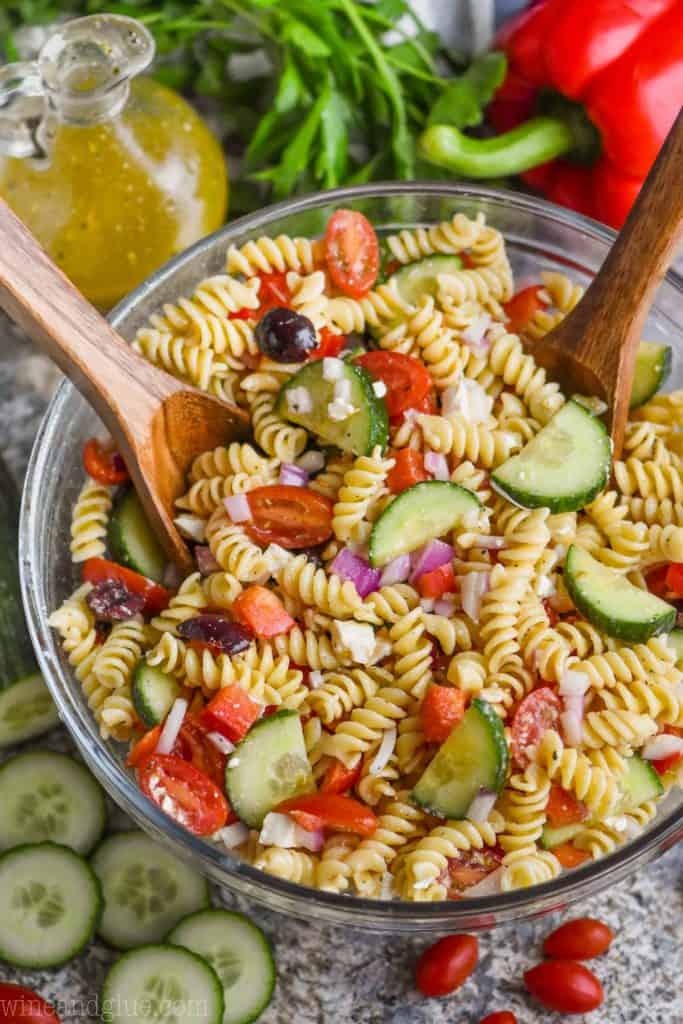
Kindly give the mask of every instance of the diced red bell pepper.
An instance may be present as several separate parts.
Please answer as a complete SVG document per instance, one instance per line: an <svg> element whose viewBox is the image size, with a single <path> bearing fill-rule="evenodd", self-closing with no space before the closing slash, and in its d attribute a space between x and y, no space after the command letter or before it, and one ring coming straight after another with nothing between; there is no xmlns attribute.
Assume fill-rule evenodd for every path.
<svg viewBox="0 0 683 1024"><path fill-rule="evenodd" d="M395 463L387 477L387 485L391 493L398 494L420 482L429 480L430 476L424 466L424 458L421 452L405 447L394 454Z"/></svg>
<svg viewBox="0 0 683 1024"><path fill-rule="evenodd" d="M666 587L671 591L678 596L683 596L683 563L671 563L668 567L665 578Z"/></svg>
<svg viewBox="0 0 683 1024"><path fill-rule="evenodd" d="M309 360L337 357L343 350L348 340L346 335L340 334L335 334L326 326L320 330L320 344L310 353Z"/></svg>
<svg viewBox="0 0 683 1024"><path fill-rule="evenodd" d="M104 485L115 486L121 485L129 480L128 470L121 455L110 446L105 445L96 438L92 438L86 442L83 452L83 462L86 473L97 482Z"/></svg>
<svg viewBox="0 0 683 1024"><path fill-rule="evenodd" d="M442 743L448 738L452 730L462 719L465 713L466 697L465 693L453 687L433 683L426 692L420 711L422 726L425 739L429 742Z"/></svg>
<svg viewBox="0 0 683 1024"><path fill-rule="evenodd" d="M429 572L422 574L416 581L416 587L422 597L438 599L445 594L454 592L456 588L455 574L452 563L448 562Z"/></svg>
<svg viewBox="0 0 683 1024"><path fill-rule="evenodd" d="M508 318L510 330L516 333L522 330L533 318L537 313L546 308L547 303L539 296L543 289L541 285L532 285L517 292L502 306Z"/></svg>
<svg viewBox="0 0 683 1024"><path fill-rule="evenodd" d="M286 800L273 809L282 813L300 812L318 819L322 827L335 831L349 832L362 836L370 836L375 832L377 825L377 817L369 807L352 798L341 795L321 792L303 795Z"/></svg>
<svg viewBox="0 0 683 1024"><path fill-rule="evenodd" d="M268 310L277 307L288 307L292 298L290 290L286 282L286 271L284 272L262 273L258 275L261 281L258 296L260 305L257 309L243 308L228 315L232 319L253 319L260 320Z"/></svg>
<svg viewBox="0 0 683 1024"><path fill-rule="evenodd" d="M268 638L287 633L294 627L295 621L286 610L283 604L276 594L263 586L255 584L248 587L240 593L233 603L232 612L234 619L250 628L255 635L264 638Z"/></svg>
<svg viewBox="0 0 683 1024"><path fill-rule="evenodd" d="M141 595L145 598L144 615L157 615L167 607L172 595L171 591L151 580L117 563L101 558L91 558L83 563L82 574L83 580L95 584L109 580L114 580L120 582L132 593Z"/></svg>
<svg viewBox="0 0 683 1024"><path fill-rule="evenodd" d="M342 794L348 792L356 783L360 777L361 769L361 761L359 760L356 766L352 768L348 768L339 760L335 758L331 761L326 770L320 789L320 793L335 794Z"/></svg>
<svg viewBox="0 0 683 1024"><path fill-rule="evenodd" d="M590 853L579 850L571 843L565 843L552 849L552 852L561 864L563 868L568 869L575 868L590 859Z"/></svg>
<svg viewBox="0 0 683 1024"><path fill-rule="evenodd" d="M546 809L547 818L551 827L557 828L585 821L590 816L587 806L570 792L556 784L552 784Z"/></svg>
<svg viewBox="0 0 683 1024"><path fill-rule="evenodd" d="M127 767L135 767L155 751L161 732L162 726L158 725L145 732L141 737L131 748L126 760Z"/></svg>
<svg viewBox="0 0 683 1024"><path fill-rule="evenodd" d="M238 742L244 737L251 726L261 715L262 710L260 705L253 701L245 691L237 685L230 685L221 689L211 700L200 713L200 722L208 732L217 732L234 742Z"/></svg>

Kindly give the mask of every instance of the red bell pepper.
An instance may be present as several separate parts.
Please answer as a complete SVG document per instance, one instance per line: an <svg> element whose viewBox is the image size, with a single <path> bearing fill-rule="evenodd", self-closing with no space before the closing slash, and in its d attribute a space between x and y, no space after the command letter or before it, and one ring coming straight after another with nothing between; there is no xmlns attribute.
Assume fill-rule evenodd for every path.
<svg viewBox="0 0 683 1024"><path fill-rule="evenodd" d="M432 125L423 135L420 148L427 160L465 176L487 178L517 173L552 200L620 228L680 108L683 94L683 0L543 0L504 25L496 42L508 57L508 73L489 110L491 121L503 135L483 140L469 138L448 125Z"/></svg>
<svg viewBox="0 0 683 1024"><path fill-rule="evenodd" d="M369 807L350 797L329 793L312 793L287 799L274 808L275 811L292 815L298 823L309 830L320 827L336 831L350 832L362 836L371 836L377 828L377 817Z"/></svg>
<svg viewBox="0 0 683 1024"><path fill-rule="evenodd" d="M157 615L167 607L173 593L154 581L117 563L101 558L93 557L84 561L82 569L82 579L95 585L102 582L111 580L122 583L131 593L143 595L145 602L143 613L147 615Z"/></svg>
<svg viewBox="0 0 683 1024"><path fill-rule="evenodd" d="M233 603L232 612L235 620L250 628L257 637L268 638L289 632L295 625L295 621L286 610L283 604L276 594L261 585L253 584L240 593Z"/></svg>
<svg viewBox="0 0 683 1024"><path fill-rule="evenodd" d="M209 732L213 731L219 733L236 744L244 737L251 726L261 715L261 707L249 697L245 690L236 685L229 685L221 689L204 708L200 714L200 721L203 727Z"/></svg>
<svg viewBox="0 0 683 1024"><path fill-rule="evenodd" d="M425 739L429 742L442 743L447 740L454 727L459 724L465 714L466 697L465 693L451 686L432 684L427 690L420 710L421 722Z"/></svg>

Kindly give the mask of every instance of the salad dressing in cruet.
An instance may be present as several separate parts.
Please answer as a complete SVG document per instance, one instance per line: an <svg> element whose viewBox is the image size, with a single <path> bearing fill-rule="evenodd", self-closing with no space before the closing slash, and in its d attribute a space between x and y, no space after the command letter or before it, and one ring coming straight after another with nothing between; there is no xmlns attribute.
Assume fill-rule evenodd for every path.
<svg viewBox="0 0 683 1024"><path fill-rule="evenodd" d="M10 64L0 70L0 193L42 243L51 257L91 301L102 308L110 307L169 258L219 226L225 217L227 198L226 168L220 145L195 111L175 92L147 77L137 77L152 61L155 43L145 27L131 18L113 15L96 15L64 23L48 39L36 60Z"/></svg>

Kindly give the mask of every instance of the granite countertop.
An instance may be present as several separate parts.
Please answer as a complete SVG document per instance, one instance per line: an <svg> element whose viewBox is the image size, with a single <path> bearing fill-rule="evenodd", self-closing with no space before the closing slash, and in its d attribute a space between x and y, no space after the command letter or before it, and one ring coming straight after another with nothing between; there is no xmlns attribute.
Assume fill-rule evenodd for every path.
<svg viewBox="0 0 683 1024"><path fill-rule="evenodd" d="M543 936L562 919L558 915L480 935L480 961L478 971L456 995L443 1000L425 1000L412 988L414 960L428 940L379 937L282 917L227 894L216 895L216 903L240 907L262 925L274 942L279 978L275 999L261 1019L262 1024L474 1024L485 1014L501 1008L515 1010L520 1024L551 1024L566 1019L533 1006L524 995L520 976L538 957ZM593 915L610 923L618 937L610 953L595 965L606 991L606 1002L597 1013L574 1019L598 1024L683 1024L683 994L680 983L683 958L683 848L679 847L625 882L573 909L568 916ZM27 342L2 325L0 332L0 433L2 449L20 480L40 417L57 377ZM58 1003L63 1024L77 1024L98 1019L96 999L104 973L115 956L101 944L93 943L81 957L56 972L17 971L0 966L0 980L13 980L29 986ZM42 744L55 749L73 749L64 729L53 732Z"/></svg>

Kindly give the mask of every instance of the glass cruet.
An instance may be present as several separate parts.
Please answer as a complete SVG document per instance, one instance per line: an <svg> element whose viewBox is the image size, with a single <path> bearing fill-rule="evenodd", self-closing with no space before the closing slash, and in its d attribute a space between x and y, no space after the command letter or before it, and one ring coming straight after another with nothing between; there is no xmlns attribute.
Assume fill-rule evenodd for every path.
<svg viewBox="0 0 683 1024"><path fill-rule="evenodd" d="M176 92L141 74L154 58L154 39L143 25L132 18L106 14L75 19L55 27L35 60L10 64L0 69L0 194L31 229L55 261L94 304L108 309L166 260L223 223L227 204L227 177L224 157L218 142L193 108Z"/></svg>

